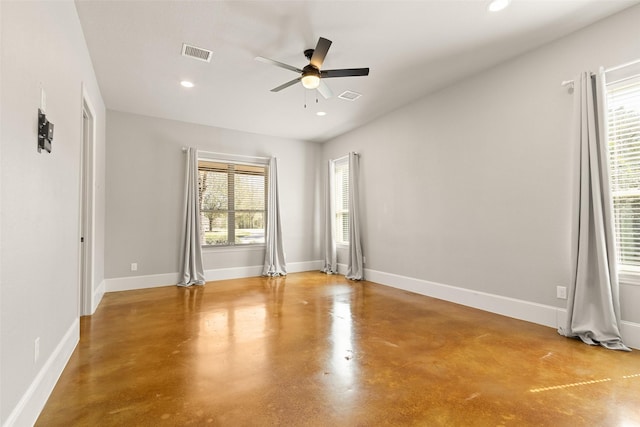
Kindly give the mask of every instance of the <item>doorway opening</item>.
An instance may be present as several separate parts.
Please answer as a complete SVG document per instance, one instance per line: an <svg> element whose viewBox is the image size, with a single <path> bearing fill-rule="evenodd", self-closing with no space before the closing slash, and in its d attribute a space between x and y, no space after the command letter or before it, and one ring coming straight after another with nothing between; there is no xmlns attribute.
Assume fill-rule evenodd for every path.
<svg viewBox="0 0 640 427"><path fill-rule="evenodd" d="M80 226L79 287L79 315L91 315L93 311L93 296L94 292L93 265L94 230L93 225L94 200L93 187L94 180L93 161L95 126L94 113L85 95L83 96L82 111L82 136L80 164Z"/></svg>

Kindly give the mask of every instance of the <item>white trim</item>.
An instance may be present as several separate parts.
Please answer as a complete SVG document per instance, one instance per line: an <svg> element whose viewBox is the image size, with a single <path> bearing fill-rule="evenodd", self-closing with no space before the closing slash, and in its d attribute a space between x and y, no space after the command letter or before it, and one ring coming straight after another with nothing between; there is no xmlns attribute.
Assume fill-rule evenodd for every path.
<svg viewBox="0 0 640 427"><path fill-rule="evenodd" d="M205 270L205 279L208 283L210 281L225 280L242 278L260 276L262 272L263 266L248 266L246 267L223 268L221 269Z"/></svg>
<svg viewBox="0 0 640 427"><path fill-rule="evenodd" d="M266 243L259 243L257 244L229 245L201 245L203 252L228 252L251 251L266 251Z"/></svg>
<svg viewBox="0 0 640 427"><path fill-rule="evenodd" d="M79 319L75 318L71 325L51 355L44 364L18 403L13 409L2 427L23 426L27 426L34 425L36 421L47 401L79 341L80 329Z"/></svg>
<svg viewBox="0 0 640 427"><path fill-rule="evenodd" d="M338 274L345 275L347 274L347 264L343 264L339 263L337 264ZM365 278L365 280L368 280L368 278Z"/></svg>
<svg viewBox="0 0 640 427"><path fill-rule="evenodd" d="M84 237L84 252L82 243L78 242L80 255L79 264L79 270L80 286L84 287L80 292L80 315L92 314L93 302L93 296L95 264L95 254L96 200L94 188L96 179L95 175L96 163L96 149L97 127L95 109L84 83L81 83L81 129L82 133L80 167L81 172L79 197L80 211L79 231L80 237ZM85 141L84 122L85 111L88 116L88 121L90 125L90 134L87 142ZM85 223L86 230L82 230L83 218L86 214ZM84 277L82 269L83 261L84 257L85 266ZM84 181L84 193L82 192Z"/></svg>
<svg viewBox="0 0 640 427"><path fill-rule="evenodd" d="M106 287L105 281L103 280L100 284L94 291L92 297L91 315L93 315L98 307L104 295Z"/></svg>
<svg viewBox="0 0 640 427"><path fill-rule="evenodd" d="M152 275L115 278L105 279L104 284L105 292L111 292L151 288L176 285L179 280L179 273L168 273ZM205 270L205 281L225 280L261 276L263 267L261 264L260 266L253 266L237 267ZM287 271L290 273L319 270L322 268L323 261L319 260L307 261L287 263Z"/></svg>
<svg viewBox="0 0 640 427"><path fill-rule="evenodd" d="M324 264L324 260L314 260L312 261L306 261L290 263L287 263L287 269L288 273L293 273L311 271L320 271Z"/></svg>
<svg viewBox="0 0 640 427"><path fill-rule="evenodd" d="M564 309L483 292L398 275L369 269L365 269L365 276L367 280L428 296L483 310L502 315L551 327L557 328L558 310Z"/></svg>
<svg viewBox="0 0 640 427"><path fill-rule="evenodd" d="M614 71L632 66L640 65L640 59L638 59L632 61L615 66L608 68L603 71L608 72Z"/></svg>
<svg viewBox="0 0 640 427"><path fill-rule="evenodd" d="M621 333L624 343L628 346L635 349L640 350L640 324L622 320L621 325Z"/></svg>
<svg viewBox="0 0 640 427"><path fill-rule="evenodd" d="M241 164L256 165L264 166L269 164L270 157L263 157L233 154L210 152L197 150L197 156L198 160L223 161Z"/></svg>
<svg viewBox="0 0 640 427"><path fill-rule="evenodd" d="M369 269L365 269L365 280L435 298L530 322L557 329L565 325L567 314L566 309L457 287L399 275ZM155 275L107 279L103 282L107 292L148 288L175 285L178 281L179 273L170 273ZM262 266L241 267L205 270L206 281L224 280L259 276L262 271ZM630 347L640 350L640 324L622 320L621 331L625 344ZM289 273L320 270L323 264L322 260L287 263L287 269ZM338 264L338 274L346 275L347 264Z"/></svg>
<svg viewBox="0 0 640 427"><path fill-rule="evenodd" d="M604 70L607 85L612 84L616 84L633 77L637 76L640 72L640 60L636 60L631 62L608 68Z"/></svg>
<svg viewBox="0 0 640 427"><path fill-rule="evenodd" d="M365 280L435 298L526 321L557 329L565 324L567 313L566 309L502 296L428 281L369 269L365 269ZM621 334L626 345L636 349L640 349L640 324L626 321L622 321L621 328ZM347 267L339 264L339 272L342 266Z"/></svg>
<svg viewBox="0 0 640 427"><path fill-rule="evenodd" d="M640 272L633 272L626 270L628 271L621 271L619 274L619 282L621 286L640 286Z"/></svg>
<svg viewBox="0 0 640 427"><path fill-rule="evenodd" d="M253 266L217 269L205 270L205 277L206 281L226 280L232 279L253 277L260 276L263 270L263 265L258 266ZM307 271L320 270L323 264L322 260L317 260L313 261L307 261L291 263L287 263L287 273L293 273Z"/></svg>
<svg viewBox="0 0 640 427"><path fill-rule="evenodd" d="M116 278L111 278L105 279L105 291L108 292L122 291L139 289L143 289L176 285L179 280L179 273L167 273L165 274L158 274L142 276L136 276Z"/></svg>

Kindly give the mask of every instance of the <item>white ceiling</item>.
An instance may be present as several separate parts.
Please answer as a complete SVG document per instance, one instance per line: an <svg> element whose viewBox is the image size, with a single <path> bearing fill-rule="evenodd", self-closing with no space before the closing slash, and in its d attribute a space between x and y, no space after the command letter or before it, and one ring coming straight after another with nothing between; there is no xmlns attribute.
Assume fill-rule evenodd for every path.
<svg viewBox="0 0 640 427"><path fill-rule="evenodd" d="M590 24L639 2L616 0L513 0L509 8L497 13L487 12L488 0L390 1L165 1L75 0L104 101L109 109L269 135L323 142L451 83ZM334 41L323 64L323 69L370 67L370 76L325 79L335 96L326 100L298 84L273 94L270 89L297 77L294 72L253 60L257 56L263 56L301 68L308 63L302 51L314 47L320 35ZM209 64L180 55L183 42L214 51ZM361 93L362 97L353 103L336 97L345 90ZM194 81L195 87L187 90L178 84L183 79ZM319 109L328 113L323 118L315 114Z"/></svg>

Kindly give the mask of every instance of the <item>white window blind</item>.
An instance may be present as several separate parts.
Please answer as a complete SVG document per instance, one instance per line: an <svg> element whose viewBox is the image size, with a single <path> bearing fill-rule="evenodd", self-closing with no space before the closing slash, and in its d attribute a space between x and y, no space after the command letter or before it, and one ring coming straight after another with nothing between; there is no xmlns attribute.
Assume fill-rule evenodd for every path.
<svg viewBox="0 0 640 427"><path fill-rule="evenodd" d="M199 183L201 230L202 228L201 244L207 246L219 246L257 244L265 242L265 235L267 186L267 179L266 166L241 164L207 160L199 160Z"/></svg>
<svg viewBox="0 0 640 427"><path fill-rule="evenodd" d="M336 243L341 244L349 244L349 222L348 218L349 210L349 166L348 157L335 160L335 187L334 192L335 196L336 234Z"/></svg>
<svg viewBox="0 0 640 427"><path fill-rule="evenodd" d="M640 74L607 84L607 107L608 141L610 160L611 188L614 207L615 227L618 256L618 262L622 270L640 272Z"/></svg>

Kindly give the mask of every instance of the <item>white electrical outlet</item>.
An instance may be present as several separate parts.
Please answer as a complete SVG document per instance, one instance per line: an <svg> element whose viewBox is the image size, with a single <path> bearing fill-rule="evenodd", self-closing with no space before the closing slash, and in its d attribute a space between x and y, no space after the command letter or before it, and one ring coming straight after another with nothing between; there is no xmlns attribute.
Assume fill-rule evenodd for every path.
<svg viewBox="0 0 640 427"><path fill-rule="evenodd" d="M136 263L131 263L131 271L137 271L138 267L138 264Z"/></svg>
<svg viewBox="0 0 640 427"><path fill-rule="evenodd" d="M567 288L563 286L557 286L557 298L562 299L567 299Z"/></svg>
<svg viewBox="0 0 640 427"><path fill-rule="evenodd" d="M38 363L37 362L39 358L39 347L40 337L37 337L34 342L34 363Z"/></svg>

